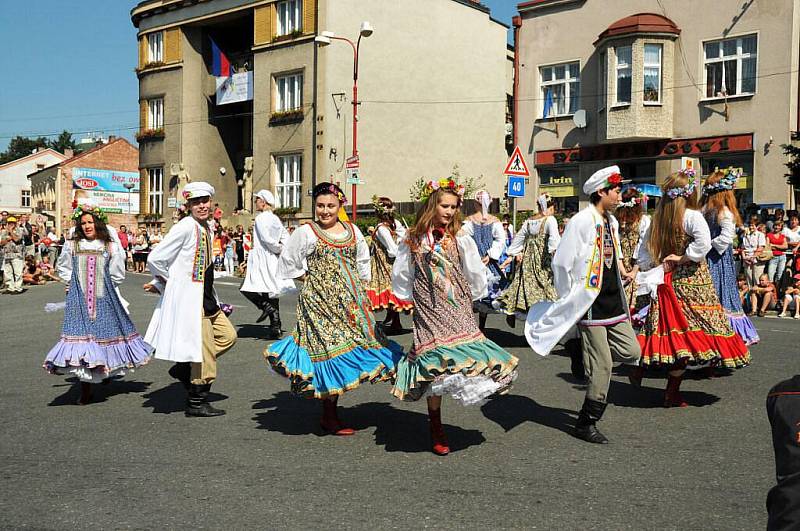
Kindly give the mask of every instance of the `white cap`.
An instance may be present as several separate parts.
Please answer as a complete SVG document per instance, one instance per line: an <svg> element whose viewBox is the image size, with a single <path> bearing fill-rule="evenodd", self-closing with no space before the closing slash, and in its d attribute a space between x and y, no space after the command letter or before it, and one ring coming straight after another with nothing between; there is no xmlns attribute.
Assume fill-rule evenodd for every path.
<svg viewBox="0 0 800 531"><path fill-rule="evenodd" d="M205 182L196 181L187 184L184 188L183 192L183 196L186 200L203 197L210 197L215 194L215 190L213 186Z"/></svg>
<svg viewBox="0 0 800 531"><path fill-rule="evenodd" d="M260 198L268 204L274 207L275 203L275 198L273 194L269 190L263 189L254 194L255 198Z"/></svg>
<svg viewBox="0 0 800 531"><path fill-rule="evenodd" d="M543 193L539 195L537 200L540 211L543 215L547 211L548 207L548 202L551 201L551 196L547 193Z"/></svg>
<svg viewBox="0 0 800 531"><path fill-rule="evenodd" d="M582 189L587 196L602 189L617 185L625 184L630 182L630 180L622 180L620 169L616 164L597 171L587 180Z"/></svg>

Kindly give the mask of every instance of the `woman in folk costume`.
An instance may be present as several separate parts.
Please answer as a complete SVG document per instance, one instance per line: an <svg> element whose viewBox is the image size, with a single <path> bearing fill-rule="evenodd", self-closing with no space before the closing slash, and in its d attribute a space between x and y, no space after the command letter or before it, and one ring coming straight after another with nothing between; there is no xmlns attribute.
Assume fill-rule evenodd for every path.
<svg viewBox="0 0 800 531"><path fill-rule="evenodd" d="M147 363L151 357L152 347L142 340L124 307L116 288L124 281L126 255L118 241L112 238L106 224L107 216L99 207L83 205L77 207L72 215L75 225L74 235L66 242L57 263L58 276L67 284L65 315L60 341L47 354L44 366L49 373L75 375L81 383L80 405L91 402L91 384L103 382L116 375L122 374Z"/></svg>
<svg viewBox="0 0 800 531"><path fill-rule="evenodd" d="M640 348L630 323L628 306L625 299L623 279L630 280L630 275L622 261L622 254L619 246L618 223L611 213L619 202L623 182L618 166L611 166L595 172L584 184L584 193L590 197L591 205L571 218L564 231L561 242L552 260L552 266L558 299L554 303L544 302L533 305L528 314L525 331L526 339L536 353L545 356L566 336L572 336L573 327L577 325L588 384L584 402L574 429L575 436L588 442L604 444L609 441L595 426L606 410L612 366L615 361L636 366L640 356Z"/></svg>
<svg viewBox="0 0 800 531"><path fill-rule="evenodd" d="M515 327L516 315L525 320L528 311L533 304L543 301L555 301L557 296L552 277L551 260L561 240L561 236L558 231L558 224L554 216L554 200L547 194L541 194L537 201L540 213L525 221L506 251L509 257L501 269L516 259L516 270L509 286L496 301L496 306L507 314L507 321L510 326Z"/></svg>
<svg viewBox="0 0 800 531"><path fill-rule="evenodd" d="M495 311L493 306L494 301L501 293L506 283L506 278L500 267L498 262L505 247L505 237L502 224L497 218L489 213L492 198L488 191L480 190L475 194L475 200L480 210L466 218L462 228L463 233L471 237L475 242L484 267L488 283L487 294L475 303L474 307L479 314L479 329L484 330L488 313Z"/></svg>
<svg viewBox="0 0 800 531"><path fill-rule="evenodd" d="M280 277L278 270L280 255L289 237L287 230L273 211L275 203L274 195L269 190L260 190L255 196L255 206L259 213L254 222L253 246L248 256L246 276L240 289L243 295L262 311L256 322L259 323L270 317L269 333L272 339L278 339L282 334L279 307L279 297L295 291L294 281Z"/></svg>
<svg viewBox="0 0 800 531"><path fill-rule="evenodd" d="M619 223L620 244L623 263L634 279L625 286L626 298L628 305L633 310L636 306L636 292L638 288L635 277L639 270L637 260L644 237L651 223L651 218L646 212L647 198L645 194L634 187L630 187L623 192L621 201L615 212L615 216Z"/></svg>
<svg viewBox="0 0 800 531"><path fill-rule="evenodd" d="M339 212L346 200L340 188L333 183L323 182L314 187L313 196L317 221L303 225L294 231L283 250L279 270L284 277L303 280L297 306L297 324L293 333L268 347L263 355L276 372L290 379L292 391L301 396L322 401L321 429L336 435L353 435L354 430L345 426L338 417L337 402L339 396L359 386L362 382L388 380L393 376L394 368L403 351L396 343L387 341L376 321L363 285L370 279L370 260L368 247L359 229L349 222L340 221Z"/></svg>
<svg viewBox="0 0 800 531"><path fill-rule="evenodd" d="M739 334L748 346L759 342L759 336L751 320L744 313L739 295L737 283L737 272L733 257L732 246L736 233L736 226L742 226L742 221L736 205L736 199L733 192L739 177L740 170L729 168L725 170L716 169L707 179L703 189L702 212L709 226L711 235L711 247L706 258L716 292L734 331Z"/></svg>
<svg viewBox="0 0 800 531"><path fill-rule="evenodd" d="M217 359L234 345L237 338L236 331L222 310L214 288L214 267L212 253L214 235L208 222L212 212L212 198L215 189L208 183L197 181L187 184L183 191L188 215L172 227L162 241L149 255L148 266L155 279L152 283L145 285L145 289L159 291L162 295L155 309L145 339L156 348L155 358L175 362L169 371L170 375L181 382L188 391L187 406L185 412L187 416L208 417L223 415L225 411L212 406L207 402L210 389L217 376Z"/></svg>
<svg viewBox="0 0 800 531"><path fill-rule="evenodd" d="M726 367L739 367L749 363L750 355L740 336L734 333L717 296L705 258L712 246L709 228L698 208L695 172L690 168L669 176L662 185L663 195L655 211L651 226L640 249L639 263L643 271L653 266L664 270L663 283L657 286L643 325L637 334L642 348L642 365L647 366L661 365L670 368L664 403L664 407L687 407L679 390L686 367L698 368L722 361Z"/></svg>
<svg viewBox="0 0 800 531"><path fill-rule="evenodd" d="M426 184L417 199L423 202L406 240L400 246L393 268L393 289L398 296L414 302L413 325L413 349L399 362L392 394L403 400L416 400L427 397L433 452L439 455L449 454L449 447L441 422L441 395L449 394L466 405L480 402L488 396L508 389L516 375L517 359L484 336L475 323L472 310L472 301L486 297L487 285L485 266L471 236L458 232L460 225L459 213L464 189L449 178Z"/></svg>
<svg viewBox="0 0 800 531"><path fill-rule="evenodd" d="M392 265L397 254L398 242L404 239L406 232L405 228L396 222L394 215L395 208L392 200L386 197L373 196L373 204L379 222L372 237L370 248L371 262L371 279L367 285L366 292L374 311L385 309L387 313L384 322L385 332L398 333L402 332L402 326L400 320L400 312L408 312L413 308L413 304L408 301L399 299L392 291L391 273Z"/></svg>

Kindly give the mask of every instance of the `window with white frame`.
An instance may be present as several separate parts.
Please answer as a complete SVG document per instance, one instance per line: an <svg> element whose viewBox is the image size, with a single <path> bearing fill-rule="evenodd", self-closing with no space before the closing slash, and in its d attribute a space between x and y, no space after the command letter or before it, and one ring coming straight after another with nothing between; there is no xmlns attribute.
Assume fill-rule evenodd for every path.
<svg viewBox="0 0 800 531"><path fill-rule="evenodd" d="M755 93L756 89L757 65L757 36L753 34L745 36L708 42L704 42L704 62L706 78L706 98L712 98Z"/></svg>
<svg viewBox="0 0 800 531"><path fill-rule="evenodd" d="M578 62L573 62L540 67L540 87L543 104L542 111L542 117L571 115L578 109L580 84L580 67Z"/></svg>
<svg viewBox="0 0 800 531"><path fill-rule="evenodd" d="M21 193L21 207L23 207L27 208L31 207L31 191L29 190L22 190Z"/></svg>
<svg viewBox="0 0 800 531"><path fill-rule="evenodd" d="M276 112L282 112L300 109L302 105L303 73L295 73L287 75L279 76L275 77L276 91Z"/></svg>
<svg viewBox="0 0 800 531"><path fill-rule="evenodd" d="M159 31L147 35L148 49L148 62L163 62L163 32Z"/></svg>
<svg viewBox="0 0 800 531"><path fill-rule="evenodd" d="M275 157L277 180L277 197L280 208L301 208L301 171L302 157L299 153L291 155L280 155Z"/></svg>
<svg viewBox="0 0 800 531"><path fill-rule="evenodd" d="M285 0L277 3L277 36L287 35L292 33L301 29L301 18L302 0Z"/></svg>
<svg viewBox="0 0 800 531"><path fill-rule="evenodd" d="M163 168L148 168L148 213L160 215L163 214Z"/></svg>
<svg viewBox="0 0 800 531"><path fill-rule="evenodd" d="M630 104L631 100L632 76L632 46L620 46L615 48L616 64L616 83L615 104Z"/></svg>
<svg viewBox="0 0 800 531"><path fill-rule="evenodd" d="M643 101L646 103L661 103L662 44L644 44L644 51L643 82Z"/></svg>
<svg viewBox="0 0 800 531"><path fill-rule="evenodd" d="M163 98L157 98L148 100L148 118L147 127L150 129L161 129L164 125L164 103Z"/></svg>

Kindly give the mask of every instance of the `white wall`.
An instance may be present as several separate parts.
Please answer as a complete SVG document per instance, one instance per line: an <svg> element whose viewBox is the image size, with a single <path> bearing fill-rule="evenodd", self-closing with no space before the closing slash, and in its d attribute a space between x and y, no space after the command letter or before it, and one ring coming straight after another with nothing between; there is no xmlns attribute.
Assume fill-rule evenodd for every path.
<svg viewBox="0 0 800 531"><path fill-rule="evenodd" d="M31 212L31 208L22 208L21 196L22 190L32 190L28 175L40 169L36 164L43 164L46 168L66 159L65 156L53 150L49 149L0 166L0 210L6 210L10 212Z"/></svg>

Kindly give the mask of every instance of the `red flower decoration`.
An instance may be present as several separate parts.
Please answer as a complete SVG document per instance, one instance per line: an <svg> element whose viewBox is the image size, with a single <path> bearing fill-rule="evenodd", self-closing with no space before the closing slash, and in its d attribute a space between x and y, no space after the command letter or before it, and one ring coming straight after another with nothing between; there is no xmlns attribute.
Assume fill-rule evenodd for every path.
<svg viewBox="0 0 800 531"><path fill-rule="evenodd" d="M620 174L616 173L608 177L607 181L609 185L613 185L615 186L621 184L622 178Z"/></svg>
<svg viewBox="0 0 800 531"><path fill-rule="evenodd" d="M449 183L449 187L451 188L455 188L456 183L452 180L450 180Z"/></svg>
<svg viewBox="0 0 800 531"><path fill-rule="evenodd" d="M77 198L72 201L72 207L73 209L77 208L78 204Z"/></svg>
<svg viewBox="0 0 800 531"><path fill-rule="evenodd" d="M441 228L436 228L432 230L432 234L434 239L434 241L438 241L442 239L444 236L445 231Z"/></svg>

